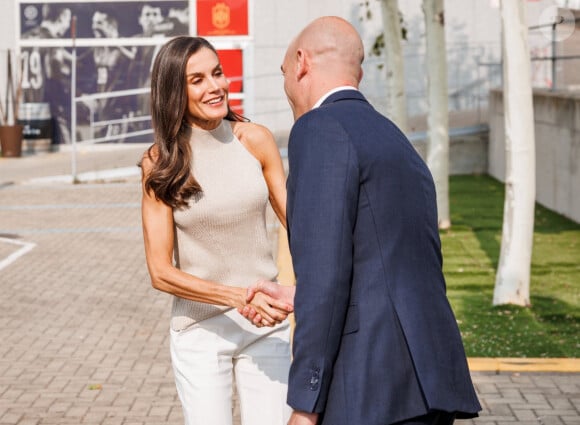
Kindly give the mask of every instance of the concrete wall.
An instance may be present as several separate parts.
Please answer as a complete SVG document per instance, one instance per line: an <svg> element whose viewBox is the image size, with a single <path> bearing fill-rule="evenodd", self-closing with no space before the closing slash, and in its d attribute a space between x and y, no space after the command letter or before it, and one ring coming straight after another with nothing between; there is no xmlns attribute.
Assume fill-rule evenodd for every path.
<svg viewBox="0 0 580 425"><path fill-rule="evenodd" d="M462 134L450 135L449 155L449 175L486 174L488 165L487 161L488 139L488 134L487 130L483 130L473 134ZM425 139L417 140L411 137L413 145L423 159L426 160L427 154L427 143Z"/></svg>
<svg viewBox="0 0 580 425"><path fill-rule="evenodd" d="M536 200L543 205L580 223L580 92L552 92L545 90L535 90L533 96L535 124L536 162ZM490 136L488 153L489 157L488 173L501 181L505 181L505 161L503 93L499 90L492 90L490 94Z"/></svg>

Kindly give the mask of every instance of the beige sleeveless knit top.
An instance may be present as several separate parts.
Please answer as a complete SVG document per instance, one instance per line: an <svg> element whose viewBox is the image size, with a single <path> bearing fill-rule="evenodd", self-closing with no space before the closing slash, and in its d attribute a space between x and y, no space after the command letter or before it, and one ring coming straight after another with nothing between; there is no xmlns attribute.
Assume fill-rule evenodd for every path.
<svg viewBox="0 0 580 425"><path fill-rule="evenodd" d="M233 133L230 122L225 120L216 129L208 131L197 128L191 128L192 168L193 174L202 187L202 193L191 200L187 208L173 210L175 230L175 263L178 268L197 277L231 286L246 287L261 279L276 280L277 270L272 251L272 243L268 238L265 218L269 195L260 162L247 150ZM193 324L221 313L230 308L191 301L175 296L173 301L171 327L178 332Z"/></svg>

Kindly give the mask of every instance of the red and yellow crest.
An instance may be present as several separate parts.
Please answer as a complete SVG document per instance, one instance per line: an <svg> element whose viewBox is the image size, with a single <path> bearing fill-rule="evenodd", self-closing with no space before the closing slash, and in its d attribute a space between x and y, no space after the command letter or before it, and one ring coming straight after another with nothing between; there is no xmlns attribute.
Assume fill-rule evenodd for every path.
<svg viewBox="0 0 580 425"><path fill-rule="evenodd" d="M248 4L250 0L197 0L197 35L202 36L245 36L249 35L248 24Z"/></svg>
<svg viewBox="0 0 580 425"><path fill-rule="evenodd" d="M222 2L223 3L216 3L212 8L212 22L215 27L219 29L223 29L228 27L230 23L230 8L227 4Z"/></svg>

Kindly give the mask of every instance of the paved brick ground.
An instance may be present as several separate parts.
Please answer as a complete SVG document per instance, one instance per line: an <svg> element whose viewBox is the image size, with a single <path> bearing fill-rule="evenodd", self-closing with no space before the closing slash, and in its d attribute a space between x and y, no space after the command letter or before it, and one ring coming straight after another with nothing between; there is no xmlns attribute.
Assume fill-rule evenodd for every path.
<svg viewBox="0 0 580 425"><path fill-rule="evenodd" d="M99 184L3 184L0 189L0 425L88 424L95 425L182 424L182 415L174 386L168 351L168 326L170 297L150 288L143 253L140 225L140 188L135 176L123 182ZM580 425L580 374L534 373L494 373L474 372L473 377L484 408L480 418L463 423L477 425ZM10 181L7 170L19 166L18 160L4 162L0 159L1 181ZM130 166L134 157L126 155L128 162L118 166ZM25 159L28 167L34 168L34 159ZM116 163L114 154L105 163Z"/></svg>
<svg viewBox="0 0 580 425"><path fill-rule="evenodd" d="M137 183L98 185L11 186L0 190L0 246L16 254L23 247L10 242L35 243L31 250L1 270L0 333L0 424L148 424L181 423L181 412L175 393L167 350L169 297L150 288L145 265L140 232L139 187Z"/></svg>

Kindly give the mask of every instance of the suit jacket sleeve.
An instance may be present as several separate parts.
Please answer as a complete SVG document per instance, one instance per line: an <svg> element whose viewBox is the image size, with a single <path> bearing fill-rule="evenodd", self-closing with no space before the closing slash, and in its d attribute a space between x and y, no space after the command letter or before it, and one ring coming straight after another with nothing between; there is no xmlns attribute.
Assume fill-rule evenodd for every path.
<svg viewBox="0 0 580 425"><path fill-rule="evenodd" d="M290 136L289 152L288 205L288 223L290 247L296 279L295 312L296 325L293 342L293 360L289 376L288 403L293 409L309 412L322 412L325 407L333 372L333 367L341 340L349 303L352 272L353 236L358 198L358 171L355 153L348 136L338 121L328 115L322 107L303 116L295 125Z"/></svg>

